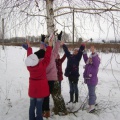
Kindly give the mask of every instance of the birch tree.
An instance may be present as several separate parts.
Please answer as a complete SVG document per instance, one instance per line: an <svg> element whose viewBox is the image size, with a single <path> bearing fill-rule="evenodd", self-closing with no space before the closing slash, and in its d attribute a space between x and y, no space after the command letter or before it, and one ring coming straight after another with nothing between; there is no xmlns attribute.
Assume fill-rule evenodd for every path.
<svg viewBox="0 0 120 120"><path fill-rule="evenodd" d="M107 37L112 34L109 33L110 29L113 29L113 34L115 39L119 38L120 24L120 13L119 15L120 9L120 1L118 0L1 0L0 3L0 14L1 18L5 18L6 27L5 32L5 34L9 34L10 32L15 33L17 30L16 35L23 34L21 35L28 34L26 35L36 32L37 34L41 34L42 32L47 31L46 34L51 35L49 34L56 30L54 29L63 29L64 25L63 21L65 21L65 25L66 29L69 31L69 35L73 33L72 18L72 13L74 9L75 15L75 23L74 28L77 35L75 36L79 35L77 38L83 37L86 32L87 34L87 30L89 29L94 32L95 31L94 26L96 27L99 32L98 34L102 33L107 32L106 38ZM105 30L101 27L105 25L106 23L106 28ZM62 27L58 27L58 25L60 26ZM87 27L86 29L86 25L88 25Z"/></svg>
<svg viewBox="0 0 120 120"><path fill-rule="evenodd" d="M64 27L68 30L71 35L73 32L73 27L77 35L75 36L79 35L78 38L83 38L88 35L86 34L88 29L92 30L96 33L94 26L96 26L99 32L99 34L106 32L107 32L106 38L110 35L109 31L111 28L115 39L120 38L120 0L1 0L0 3L0 17L5 19L5 28L4 35L9 34L12 36L26 35L41 34L46 32L44 31L48 31L45 33L49 35L52 33L57 29L62 29ZM74 26L73 26L72 17L73 9L75 13L75 21ZM104 31L103 27L105 25L106 29ZM58 25L62 27L60 28L58 26ZM89 37L92 38L94 37Z"/></svg>

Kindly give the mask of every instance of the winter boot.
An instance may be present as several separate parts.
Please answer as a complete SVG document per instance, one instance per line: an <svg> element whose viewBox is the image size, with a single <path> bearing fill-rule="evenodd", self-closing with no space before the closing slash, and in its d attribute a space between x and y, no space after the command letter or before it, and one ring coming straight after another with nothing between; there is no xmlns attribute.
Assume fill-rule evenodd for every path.
<svg viewBox="0 0 120 120"><path fill-rule="evenodd" d="M73 101L73 93L70 93L70 101L68 103L74 102Z"/></svg>
<svg viewBox="0 0 120 120"><path fill-rule="evenodd" d="M50 111L44 111L43 117L48 118L50 117Z"/></svg>
<svg viewBox="0 0 120 120"><path fill-rule="evenodd" d="M78 94L75 94L75 101L73 103L79 102L78 101Z"/></svg>
<svg viewBox="0 0 120 120"><path fill-rule="evenodd" d="M95 110L95 105L90 105L88 109L88 113L93 113Z"/></svg>

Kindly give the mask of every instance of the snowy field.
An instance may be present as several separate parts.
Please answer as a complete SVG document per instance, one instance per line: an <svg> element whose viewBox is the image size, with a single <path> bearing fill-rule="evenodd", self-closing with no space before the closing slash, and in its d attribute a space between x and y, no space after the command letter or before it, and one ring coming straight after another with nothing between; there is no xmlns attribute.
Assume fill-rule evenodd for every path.
<svg viewBox="0 0 120 120"><path fill-rule="evenodd" d="M79 89L79 103L75 104L70 104L66 105L66 106L71 113L66 116L62 116L54 115L51 112L52 116L48 119L51 120L120 120L120 54L108 53L110 54L100 53L99 54L101 61L98 77L99 77L99 84L98 84L96 89L97 99L98 106L96 106L96 112L93 114L87 113L86 109L87 105L86 106L87 92L87 88L83 81L83 70L84 63L83 59L81 60L79 68L80 68L80 72L79 85L78 83ZM24 61L26 57L26 51L21 47L6 46L4 51L0 45L0 120L28 120L29 101L28 92L28 86L29 82L28 79L29 75L25 65ZM66 103L69 101L69 86L68 81L66 77L65 76L62 82L62 94ZM63 64L63 72L66 66L66 59ZM53 108L53 102L51 97L50 107ZM40 48L35 48L32 50L36 51ZM61 51L60 55L62 56L63 54ZM74 111L78 110L78 112ZM46 120L45 117L44 120Z"/></svg>

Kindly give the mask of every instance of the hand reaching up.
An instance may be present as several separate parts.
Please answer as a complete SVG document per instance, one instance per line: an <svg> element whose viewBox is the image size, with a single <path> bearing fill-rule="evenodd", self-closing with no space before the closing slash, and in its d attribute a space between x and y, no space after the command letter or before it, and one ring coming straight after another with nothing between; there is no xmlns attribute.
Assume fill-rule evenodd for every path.
<svg viewBox="0 0 120 120"><path fill-rule="evenodd" d="M46 37L43 33L41 36L41 41L44 42L45 42L45 39Z"/></svg>
<svg viewBox="0 0 120 120"><path fill-rule="evenodd" d="M30 43L27 39L25 44L22 44L22 47L26 50L29 48L27 47L31 47Z"/></svg>
<svg viewBox="0 0 120 120"><path fill-rule="evenodd" d="M30 41L29 40L26 40L26 42L29 48L30 46L31 48Z"/></svg>
<svg viewBox="0 0 120 120"><path fill-rule="evenodd" d="M62 41L61 40L62 36L62 30L59 35L58 33L57 36L58 40Z"/></svg>
<svg viewBox="0 0 120 120"><path fill-rule="evenodd" d="M53 39L52 39L48 41L48 45L52 47L53 45Z"/></svg>
<svg viewBox="0 0 120 120"><path fill-rule="evenodd" d="M64 43L63 39L60 44L61 44L61 47Z"/></svg>

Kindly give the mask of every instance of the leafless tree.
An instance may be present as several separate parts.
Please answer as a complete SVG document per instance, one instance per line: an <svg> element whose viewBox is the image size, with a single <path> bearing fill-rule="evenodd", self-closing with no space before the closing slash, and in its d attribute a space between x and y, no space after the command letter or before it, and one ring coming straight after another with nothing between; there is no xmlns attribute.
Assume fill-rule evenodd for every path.
<svg viewBox="0 0 120 120"><path fill-rule="evenodd" d="M84 33L86 37L91 38L87 34L88 30L90 30L96 33L96 29L98 29L99 33L98 32L99 36L102 33L107 32L106 39L107 39L110 34L110 29L113 29L114 37L115 40L120 37L120 0L1 0L0 3L0 18L4 18L5 20L5 37L8 33L10 37L12 37L21 35L25 36L30 35L30 36L36 34L36 35L47 32L48 36L49 35L57 29L64 30L64 26L71 35L73 32L73 27L74 27L75 31L75 37L78 38L85 38ZM75 21L74 26L73 25L73 10L75 13Z"/></svg>
<svg viewBox="0 0 120 120"><path fill-rule="evenodd" d="M109 30L113 28L114 36L115 40L119 37L120 21L120 13L119 15L120 9L120 1L118 0L1 0L0 5L0 14L1 18L5 17L6 25L5 34L12 32L11 36L18 36L21 32L21 34L26 35L33 34L33 31L39 34L43 32L43 34L46 30L48 35L49 34L54 31L54 30L59 28L58 26L64 27L63 20L65 23L66 29L68 30L71 35L72 33L72 13L74 9L75 15L75 25L74 27L76 32L75 37L77 38L82 37L83 39L83 34L87 33L87 30L95 31L94 25L95 26L96 26L100 33L99 34L102 32L107 32L106 39L109 35ZM104 30L102 26L104 26L105 24L106 29ZM85 26L87 23L87 29Z"/></svg>

